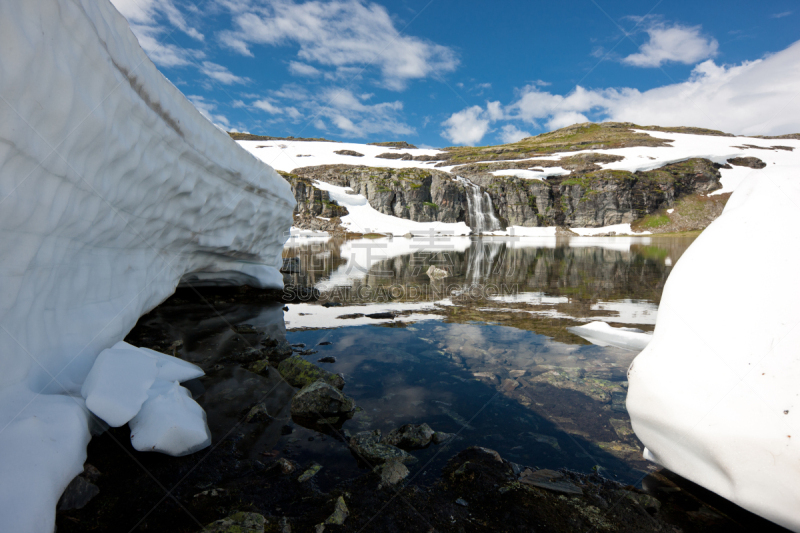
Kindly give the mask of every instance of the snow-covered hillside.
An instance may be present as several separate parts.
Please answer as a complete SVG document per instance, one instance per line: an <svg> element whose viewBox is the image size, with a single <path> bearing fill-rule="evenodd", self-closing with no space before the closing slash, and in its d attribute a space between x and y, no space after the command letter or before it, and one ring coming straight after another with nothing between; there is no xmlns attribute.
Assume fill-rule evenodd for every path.
<svg viewBox="0 0 800 533"><path fill-rule="evenodd" d="M604 169L635 172L657 169L666 165L694 158L702 158L726 166L720 169L722 188L710 194L715 195L732 192L748 178L757 179L780 175L800 161L800 141L793 139L769 139L704 135L655 131L639 131L656 138L671 140L671 146L639 146L602 150L595 149L566 152L523 160L509 160L507 169L502 169L502 160L485 161L501 168L490 172L497 176L515 176L528 180L541 180L549 176L566 175L569 171L557 166L537 167L537 159L559 160L582 154L598 153L622 156L620 161L597 164ZM279 170L290 172L297 168L322 165L361 165L371 167L402 169L413 168L434 169L458 173L454 165L435 167L441 160L426 161L421 159L442 157L442 150L392 148L361 144L316 141L270 140L266 141L237 141L248 151ZM364 195L351 193L350 188L317 181L316 186L330 193L331 198L347 208L350 214L342 218L342 225L349 231L365 233L369 231L401 235L406 233L449 232L455 235L469 234L471 229L463 223L418 222L381 213L371 206ZM555 236L556 227L534 227L512 226L500 231L486 231L492 235L541 236ZM571 228L579 235L590 235L610 232L633 233L629 223L597 228ZM768 165L763 169L726 165L727 160L754 156ZM387 153L407 154L415 159L387 159L376 156ZM339 154L335 152L356 152L362 156Z"/></svg>
<svg viewBox="0 0 800 533"><path fill-rule="evenodd" d="M117 425L133 416L142 433L133 445L180 454L202 444L206 435L202 411L175 382L196 376L197 368L181 368L177 361L122 346L135 367L120 366L112 350L101 367L92 368L99 353L120 341L142 315L170 295L185 274L270 287L281 286L280 252L290 225L294 199L288 184L267 166L241 149L223 132L213 127L149 61L123 18L107 0L30 0L0 4L0 294L0 531L52 532L56 502L68 481L81 472L90 435L87 403L113 409L98 415ZM162 423L175 412L192 425L178 435ZM102 378L83 384L90 370ZM104 386L113 377L120 388Z"/></svg>

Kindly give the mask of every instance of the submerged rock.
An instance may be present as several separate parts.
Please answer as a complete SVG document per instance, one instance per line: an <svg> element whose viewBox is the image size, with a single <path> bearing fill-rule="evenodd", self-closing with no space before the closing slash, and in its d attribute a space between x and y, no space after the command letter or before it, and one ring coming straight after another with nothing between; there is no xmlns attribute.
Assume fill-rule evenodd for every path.
<svg viewBox="0 0 800 533"><path fill-rule="evenodd" d="M345 501L343 497L339 496L336 501L333 513L325 520L324 524L342 525L349 515L350 514Z"/></svg>
<svg viewBox="0 0 800 533"><path fill-rule="evenodd" d="M381 442L381 432L379 430L361 432L354 435L349 442L351 451L356 457L371 465L378 464L382 464L392 460L407 464L417 461L415 458L406 452L392 445Z"/></svg>
<svg viewBox="0 0 800 533"><path fill-rule="evenodd" d="M257 513L241 512L235 512L229 516L208 525L203 529L203 533L264 533L267 521L263 515Z"/></svg>
<svg viewBox="0 0 800 533"><path fill-rule="evenodd" d="M314 464L301 474L298 478L298 482L303 483L309 480L317 474L322 468L322 466L318 464Z"/></svg>
<svg viewBox="0 0 800 533"><path fill-rule="evenodd" d="M407 424L391 431L381 442L406 450L422 449L429 446L435 433L431 427L424 423L419 425Z"/></svg>
<svg viewBox="0 0 800 533"><path fill-rule="evenodd" d="M379 489L396 485L409 476L409 469L401 462L395 459L390 459L385 463L376 467L372 470L381 476L380 477Z"/></svg>
<svg viewBox="0 0 800 533"><path fill-rule="evenodd" d="M291 413L293 417L309 419L321 419L338 418L351 415L355 408L354 400L342 394L339 390L322 380L318 380L311 384L304 387L293 397L291 405Z"/></svg>
<svg viewBox="0 0 800 533"><path fill-rule="evenodd" d="M322 369L311 363L296 356L292 356L279 364L277 368L280 373L289 384L295 387L304 387L318 380L321 380L340 390L344 387L345 383L344 379L340 376Z"/></svg>

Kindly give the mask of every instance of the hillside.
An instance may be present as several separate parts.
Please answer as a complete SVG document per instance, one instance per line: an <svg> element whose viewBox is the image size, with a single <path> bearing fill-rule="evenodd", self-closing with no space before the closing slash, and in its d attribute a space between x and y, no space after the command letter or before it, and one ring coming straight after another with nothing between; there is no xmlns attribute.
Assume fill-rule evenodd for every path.
<svg viewBox="0 0 800 533"><path fill-rule="evenodd" d="M439 150L418 149L404 142L360 144L325 141L275 140L268 142L239 141L243 147L277 169L290 173L297 203L295 228L362 233L373 231L396 234L434 231L461 234L471 233L552 236L560 226L582 235L642 232L653 233L700 230L720 215L729 195L745 178L773 172L793 161L800 142L787 135L780 139L736 137L716 130L688 127L661 127L609 122L579 124L505 145L481 147L452 147Z"/></svg>

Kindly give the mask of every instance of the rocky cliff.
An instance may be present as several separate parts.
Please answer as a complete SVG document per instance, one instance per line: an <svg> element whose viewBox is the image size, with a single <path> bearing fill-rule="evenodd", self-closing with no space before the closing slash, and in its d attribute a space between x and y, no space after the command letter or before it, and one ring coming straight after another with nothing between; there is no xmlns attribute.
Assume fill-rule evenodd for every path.
<svg viewBox="0 0 800 533"><path fill-rule="evenodd" d="M457 181L454 175L442 171L415 168L403 169L380 168L346 165L326 165L295 169L294 174L307 180L316 180L353 189L354 193L364 195L372 207L382 213L400 218L423 222L454 222L468 220L467 201L464 190L465 185Z"/></svg>
<svg viewBox="0 0 800 533"><path fill-rule="evenodd" d="M473 227L477 226L468 198L468 184L457 178L462 176L489 194L495 214L503 226L547 226L598 227L633 222L658 210L672 207L677 199L699 193L704 194L721 188L719 166L705 159L692 159L644 172L632 172L602 169L597 163L609 163L622 158L614 155L590 153L554 161L536 160L538 167L560 166L572 172L565 176L552 176L542 180L496 175L489 173L502 168L530 167L531 162L517 163L513 162L474 164L457 167L450 173L432 169L398 169L345 165L328 165L295 169L294 174L287 177L295 193L301 218L343 216L347 211L329 200L328 193L313 187L314 180L351 188L355 193L365 196L372 207L384 214L420 222L464 222Z"/></svg>

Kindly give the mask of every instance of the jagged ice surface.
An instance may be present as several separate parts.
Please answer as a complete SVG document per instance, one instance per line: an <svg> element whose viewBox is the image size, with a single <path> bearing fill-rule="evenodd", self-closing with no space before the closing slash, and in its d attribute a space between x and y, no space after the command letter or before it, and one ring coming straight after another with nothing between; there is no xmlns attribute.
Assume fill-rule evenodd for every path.
<svg viewBox="0 0 800 533"><path fill-rule="evenodd" d="M280 252L290 225L294 200L287 182L206 121L146 57L122 16L105 0L28 0L0 4L0 297L0 530L20 532L53 531L55 504L69 481L83 470L91 416L79 392L99 353L120 341L142 315L169 296L184 276L265 287L280 285ZM170 383L168 404L188 412L194 409L185 394ZM156 370L180 379L189 370L163 360ZM174 440L154 430L165 450L177 451ZM154 407L152 421L157 421L163 410ZM197 428L198 413L186 419ZM148 392L145 406L157 396Z"/></svg>

